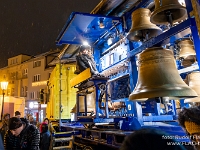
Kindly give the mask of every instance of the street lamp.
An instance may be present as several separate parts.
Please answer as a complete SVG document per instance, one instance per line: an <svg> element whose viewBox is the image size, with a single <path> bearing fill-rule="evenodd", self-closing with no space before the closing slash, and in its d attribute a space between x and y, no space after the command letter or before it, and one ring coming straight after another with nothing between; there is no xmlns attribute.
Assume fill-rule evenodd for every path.
<svg viewBox="0 0 200 150"><path fill-rule="evenodd" d="M1 117L1 121L3 118L3 112L4 104L4 100L5 90L7 89L8 83L9 82L4 82L6 81L2 82L1 83L1 88L3 92L3 97L2 104Z"/></svg>

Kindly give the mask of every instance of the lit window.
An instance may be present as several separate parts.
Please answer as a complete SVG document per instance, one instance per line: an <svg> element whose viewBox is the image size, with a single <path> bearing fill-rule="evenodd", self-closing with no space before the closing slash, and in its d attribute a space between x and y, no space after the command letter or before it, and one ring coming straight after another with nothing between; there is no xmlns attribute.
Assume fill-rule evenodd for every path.
<svg viewBox="0 0 200 150"><path fill-rule="evenodd" d="M26 77L28 76L28 69L27 68L23 70L23 76Z"/></svg>

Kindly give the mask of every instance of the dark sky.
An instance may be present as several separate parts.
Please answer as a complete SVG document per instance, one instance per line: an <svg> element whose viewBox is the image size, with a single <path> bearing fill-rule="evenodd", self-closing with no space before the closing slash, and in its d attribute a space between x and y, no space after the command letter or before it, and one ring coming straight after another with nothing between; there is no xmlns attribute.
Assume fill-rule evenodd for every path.
<svg viewBox="0 0 200 150"><path fill-rule="evenodd" d="M79 12L91 12L96 5L101 1L99 0L18 0L20 1L14 0L0 0L0 61L0 68L6 66L7 66L7 59L16 55L21 54L36 55L45 52L49 51L50 49L61 48L61 47L56 46L55 41L60 32L70 15L72 11Z"/></svg>

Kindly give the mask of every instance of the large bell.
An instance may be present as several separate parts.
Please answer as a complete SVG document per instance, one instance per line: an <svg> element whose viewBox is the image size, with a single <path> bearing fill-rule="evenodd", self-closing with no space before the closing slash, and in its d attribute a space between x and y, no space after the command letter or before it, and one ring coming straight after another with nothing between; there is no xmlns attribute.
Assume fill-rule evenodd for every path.
<svg viewBox="0 0 200 150"><path fill-rule="evenodd" d="M194 55L190 55L188 56L183 59L181 59L181 66L185 67L189 67L190 66L196 62L196 56Z"/></svg>
<svg viewBox="0 0 200 150"><path fill-rule="evenodd" d="M139 55L138 60L138 80L135 88L133 92L129 95L129 99L132 100L144 101L148 98L159 97L168 97L171 99L188 98L192 98L197 96L196 92L189 87L182 79L179 74L177 68L176 70L175 60L172 51L165 49L161 47L152 47L154 48L149 48L145 50Z"/></svg>
<svg viewBox="0 0 200 150"><path fill-rule="evenodd" d="M186 8L181 5L178 1L179 0L154 0L155 2L155 9L153 13L152 14L150 19L152 23L157 24L171 24L171 25L175 22L177 22L186 18L187 16Z"/></svg>
<svg viewBox="0 0 200 150"><path fill-rule="evenodd" d="M148 39L152 37L155 37L161 33L163 33L162 32L161 28L160 28L154 24L150 22L150 17L151 13L149 9L144 8L140 8L138 9L132 13L132 26L127 36L127 39L130 41L143 41Z"/></svg>
<svg viewBox="0 0 200 150"><path fill-rule="evenodd" d="M200 72L192 72L192 73L187 75L187 78L190 89L191 87L198 95L198 97L194 98L186 99L185 98L184 103L194 103L199 102L200 104L200 96L199 98L200 94Z"/></svg>
<svg viewBox="0 0 200 150"><path fill-rule="evenodd" d="M184 39L179 42L178 43L178 44L180 48L179 57L186 58L188 56L192 55L196 55L196 51L195 53L193 42L189 39Z"/></svg>

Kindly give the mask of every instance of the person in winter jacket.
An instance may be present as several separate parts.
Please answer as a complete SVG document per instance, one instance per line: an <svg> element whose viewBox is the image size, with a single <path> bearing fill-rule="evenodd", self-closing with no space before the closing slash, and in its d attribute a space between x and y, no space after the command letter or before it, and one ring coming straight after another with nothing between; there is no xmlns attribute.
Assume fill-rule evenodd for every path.
<svg viewBox="0 0 200 150"><path fill-rule="evenodd" d="M40 136L39 130L33 125L29 124L27 120L24 118L11 117L9 121L9 129L6 133L4 137L4 146L5 150L39 150Z"/></svg>
<svg viewBox="0 0 200 150"><path fill-rule="evenodd" d="M9 123L10 115L11 114L6 113L5 115L4 113L2 124L2 126L0 130L2 138L3 139L6 132L9 128L8 123Z"/></svg>
<svg viewBox="0 0 200 150"><path fill-rule="evenodd" d="M48 130L49 130L51 134L56 132L53 126L52 127L52 123L48 120L50 119L46 118L42 121L45 122L47 125L48 123Z"/></svg>
<svg viewBox="0 0 200 150"><path fill-rule="evenodd" d="M44 122L40 125L41 134L40 132L40 150L49 150L50 143L51 137L51 135L48 129L48 124Z"/></svg>
<svg viewBox="0 0 200 150"><path fill-rule="evenodd" d="M79 54L76 57L76 63L77 63L76 67L76 71L73 73L77 74L81 73L83 71L88 68L90 68L92 75L98 75L99 73L96 67L96 64L92 55L90 54L92 53L88 53L91 51L91 47L87 45L82 45L79 50Z"/></svg>
<svg viewBox="0 0 200 150"><path fill-rule="evenodd" d="M190 138L190 139L192 142L195 149L196 150L200 150L200 106L196 106L188 108L183 108L178 115L178 121L180 125L186 132Z"/></svg>
<svg viewBox="0 0 200 150"><path fill-rule="evenodd" d="M21 118L21 113L18 111L15 112L15 117Z"/></svg>

